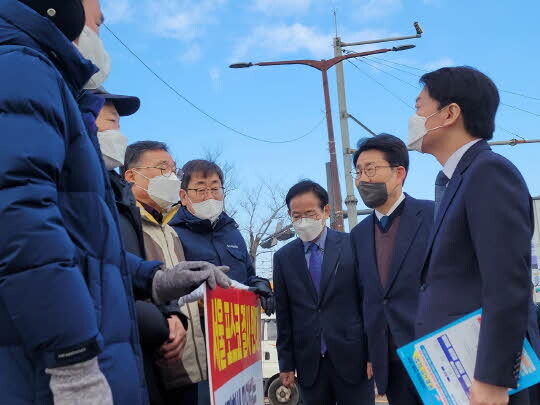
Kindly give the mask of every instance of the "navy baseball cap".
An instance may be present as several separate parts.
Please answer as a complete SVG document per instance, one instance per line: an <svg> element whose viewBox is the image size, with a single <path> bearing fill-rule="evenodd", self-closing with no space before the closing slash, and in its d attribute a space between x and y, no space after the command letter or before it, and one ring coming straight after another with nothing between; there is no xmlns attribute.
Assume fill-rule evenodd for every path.
<svg viewBox="0 0 540 405"><path fill-rule="evenodd" d="M112 94L108 92L102 87L93 90L94 94L100 95L107 101L112 102L120 116L129 116L136 113L140 107L140 101L139 97L122 95Z"/></svg>

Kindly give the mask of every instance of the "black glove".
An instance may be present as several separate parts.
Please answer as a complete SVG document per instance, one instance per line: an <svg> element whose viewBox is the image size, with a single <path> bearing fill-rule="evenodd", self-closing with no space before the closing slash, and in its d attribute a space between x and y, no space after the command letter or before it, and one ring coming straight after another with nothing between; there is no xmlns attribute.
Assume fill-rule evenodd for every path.
<svg viewBox="0 0 540 405"><path fill-rule="evenodd" d="M249 278L246 284L249 288L249 291L251 291L258 295L261 303L261 306L268 317L275 312L275 300L273 292L269 280L258 276L254 276Z"/></svg>

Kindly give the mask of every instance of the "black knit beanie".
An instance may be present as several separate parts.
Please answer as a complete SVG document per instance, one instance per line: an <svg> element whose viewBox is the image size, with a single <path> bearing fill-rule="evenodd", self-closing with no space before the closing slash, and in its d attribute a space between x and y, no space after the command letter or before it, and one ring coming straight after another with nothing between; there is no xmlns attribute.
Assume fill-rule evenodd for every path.
<svg viewBox="0 0 540 405"><path fill-rule="evenodd" d="M82 0L18 0L34 10L41 15L50 19L70 41L72 41L79 37L85 25L85 14Z"/></svg>

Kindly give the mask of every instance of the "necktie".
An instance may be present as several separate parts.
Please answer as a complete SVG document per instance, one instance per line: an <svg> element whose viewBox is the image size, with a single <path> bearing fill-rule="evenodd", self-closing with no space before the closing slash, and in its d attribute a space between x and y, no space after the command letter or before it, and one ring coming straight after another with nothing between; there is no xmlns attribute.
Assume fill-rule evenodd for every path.
<svg viewBox="0 0 540 405"><path fill-rule="evenodd" d="M446 187L450 179L443 173L442 169L438 174L435 183L435 202L434 215L436 219L441 202L444 196L444 192L446 191Z"/></svg>
<svg viewBox="0 0 540 405"><path fill-rule="evenodd" d="M318 295L320 294L320 284L322 272L322 253L316 243L310 243L308 250L310 254L309 261L309 270ZM327 352L327 347L321 330L321 354L323 355Z"/></svg>
<svg viewBox="0 0 540 405"><path fill-rule="evenodd" d="M317 244L311 243L309 246L308 250L310 254L309 263L309 269L315 288L319 294L321 277L322 267L322 255L319 248Z"/></svg>
<svg viewBox="0 0 540 405"><path fill-rule="evenodd" d="M384 231L388 230L387 229L387 227L389 223L389 216L382 216L379 221L382 229Z"/></svg>

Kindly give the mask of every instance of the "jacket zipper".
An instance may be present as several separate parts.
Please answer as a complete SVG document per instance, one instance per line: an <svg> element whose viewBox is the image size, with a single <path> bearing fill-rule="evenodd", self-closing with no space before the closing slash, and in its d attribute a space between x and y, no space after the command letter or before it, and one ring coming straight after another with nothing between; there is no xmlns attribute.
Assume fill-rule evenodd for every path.
<svg viewBox="0 0 540 405"><path fill-rule="evenodd" d="M192 328L190 328L195 350L195 357L199 371L201 380L204 380L204 377L202 369L201 362L199 358L199 352L197 344L196 339L195 333L193 325L193 321L192 322ZM167 253L172 264L174 262L170 249L170 247L164 230L164 226L162 224L161 228L167 247ZM193 320L193 318L189 304L186 305L190 319Z"/></svg>

